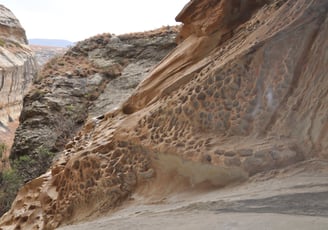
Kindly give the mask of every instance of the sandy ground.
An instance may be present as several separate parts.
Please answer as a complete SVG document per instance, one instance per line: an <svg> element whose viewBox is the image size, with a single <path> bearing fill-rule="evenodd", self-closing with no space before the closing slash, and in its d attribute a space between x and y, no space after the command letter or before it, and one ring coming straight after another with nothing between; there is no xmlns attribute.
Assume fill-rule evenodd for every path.
<svg viewBox="0 0 328 230"><path fill-rule="evenodd" d="M328 161L321 161L313 160L308 162L298 164L283 170L278 170L258 175L241 184L218 189L190 188L182 192L162 195L160 191L153 191L149 194L145 193L145 189L141 190L129 201L124 206L112 213L83 223L61 227L61 230L78 230L133 229L157 229L161 230L168 229L194 230L199 229L240 229L244 230L257 229L271 230L276 229L282 230L286 229L309 230L328 230Z"/></svg>

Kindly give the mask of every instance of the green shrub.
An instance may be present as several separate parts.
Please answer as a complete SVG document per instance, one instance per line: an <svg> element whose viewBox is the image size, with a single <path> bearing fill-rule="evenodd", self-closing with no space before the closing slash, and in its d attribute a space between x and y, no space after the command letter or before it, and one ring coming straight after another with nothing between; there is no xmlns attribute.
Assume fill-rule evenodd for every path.
<svg viewBox="0 0 328 230"><path fill-rule="evenodd" d="M16 196L18 190L22 185L23 184L22 180L18 174L15 170L10 169L3 172L0 172L0 216L1 216L7 211L8 211L11 206L12 203Z"/></svg>
<svg viewBox="0 0 328 230"><path fill-rule="evenodd" d="M3 154L7 149L7 147L4 143L0 143L0 158L2 158Z"/></svg>
<svg viewBox="0 0 328 230"><path fill-rule="evenodd" d="M51 163L52 160L55 155L56 154L52 152L47 148L43 146L39 146L36 150L37 154L38 154L39 158L41 161L41 163L49 163L47 164Z"/></svg>
<svg viewBox="0 0 328 230"><path fill-rule="evenodd" d="M2 39L0 39L0 46L3 47L5 46L6 42Z"/></svg>
<svg viewBox="0 0 328 230"><path fill-rule="evenodd" d="M44 90L42 90L37 88L30 91L30 97L31 99L36 101L37 100L41 99L47 92Z"/></svg>
<svg viewBox="0 0 328 230"><path fill-rule="evenodd" d="M55 153L51 152L47 147L41 146L37 148L36 149L32 156L28 155L24 155L20 156L16 159L11 162L12 167L17 170L17 171L19 175L25 182L33 179L39 176L45 172L49 167L55 154Z"/></svg>
<svg viewBox="0 0 328 230"><path fill-rule="evenodd" d="M72 112L76 111L75 110L75 106L71 104L70 105L66 105L65 107L67 111Z"/></svg>
<svg viewBox="0 0 328 230"><path fill-rule="evenodd" d="M23 183L35 178L40 175L44 173L49 167L55 154L47 148L43 146L39 146L32 155L23 155L12 161L11 162L12 169L2 172L0 172L0 216L2 216L10 207L16 196L19 189L23 184Z"/></svg>
<svg viewBox="0 0 328 230"><path fill-rule="evenodd" d="M21 184L21 180L16 171L12 169L10 169L3 172L2 173L2 184L5 189L4 190L5 192L9 192L9 193L14 191L18 188L19 188Z"/></svg>

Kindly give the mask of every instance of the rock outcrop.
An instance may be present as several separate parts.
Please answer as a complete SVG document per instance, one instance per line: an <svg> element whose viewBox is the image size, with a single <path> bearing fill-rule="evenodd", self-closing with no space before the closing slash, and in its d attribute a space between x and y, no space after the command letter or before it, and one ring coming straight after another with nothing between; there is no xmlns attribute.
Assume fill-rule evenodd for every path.
<svg viewBox="0 0 328 230"><path fill-rule="evenodd" d="M11 41L15 41L20 44L27 44L28 42L26 36L25 31L20 24L19 20L15 17L15 16L9 9L2 5L0 5L0 27L1 35L2 39L7 39Z"/></svg>
<svg viewBox="0 0 328 230"><path fill-rule="evenodd" d="M15 131L18 125L18 121L22 108L24 95L27 93L37 72L37 66L33 56L32 52L28 46L24 29L21 26L18 20L9 9L2 5L0 5L0 144L1 148L0 153L0 215L7 209L10 203L14 198L20 183L11 186L10 188L6 186L8 179L10 165L9 164L9 156L10 148L13 142Z"/></svg>
<svg viewBox="0 0 328 230"><path fill-rule="evenodd" d="M259 172L282 167L311 158L328 158L328 152L328 95L327 66L328 30L328 2L324 0L309 1L305 0L247 0L192 0L176 18L184 23L179 39L180 44L153 69L129 99L124 102L123 106L89 121L77 135L67 144L63 153L46 174L27 183L20 191L10 211L2 217L0 226L4 229L14 228L27 229L53 229L62 224L75 222L94 214L105 212L119 205L135 191L144 185L162 184L184 179L194 187L206 183L215 186L223 186L229 183L245 179Z"/></svg>
<svg viewBox="0 0 328 230"><path fill-rule="evenodd" d="M17 125L18 118L22 109L23 98L30 88L33 78L36 74L37 68L32 52L28 46L25 32L18 20L9 9L2 5L0 5L0 143L6 145L8 151L12 143ZM7 167L8 153L2 155L0 165L0 172L3 168Z"/></svg>
<svg viewBox="0 0 328 230"><path fill-rule="evenodd" d="M58 56L48 62L40 72L31 91L24 97L24 106L20 118L20 125L17 130L11 154L11 160L16 162L16 168L26 182L46 172L55 154L61 151L67 143L83 125L86 119L99 116L119 105L123 100L127 98L152 67L158 63L166 54L176 46L175 40L178 28L170 27L144 33L116 36L109 34L98 35L80 42L69 50L62 56ZM29 162L25 161L28 156ZM19 160L24 157L24 161Z"/></svg>
<svg viewBox="0 0 328 230"><path fill-rule="evenodd" d="M2 5L0 5L0 68L1 72L0 79L0 117L1 125L4 126L9 122L18 118L22 107L23 96L27 92L36 72L36 65L31 51L27 45L27 41L24 29L21 26L17 18L13 15L11 11Z"/></svg>

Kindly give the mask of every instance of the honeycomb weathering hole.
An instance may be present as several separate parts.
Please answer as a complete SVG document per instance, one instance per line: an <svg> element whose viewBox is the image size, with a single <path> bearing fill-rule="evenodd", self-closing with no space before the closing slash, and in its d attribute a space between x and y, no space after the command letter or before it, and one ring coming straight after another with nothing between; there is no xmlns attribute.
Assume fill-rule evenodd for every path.
<svg viewBox="0 0 328 230"><path fill-rule="evenodd" d="M134 113L135 112L135 108L128 104L126 105L124 105L122 109L122 112L125 114L129 114L127 115Z"/></svg>

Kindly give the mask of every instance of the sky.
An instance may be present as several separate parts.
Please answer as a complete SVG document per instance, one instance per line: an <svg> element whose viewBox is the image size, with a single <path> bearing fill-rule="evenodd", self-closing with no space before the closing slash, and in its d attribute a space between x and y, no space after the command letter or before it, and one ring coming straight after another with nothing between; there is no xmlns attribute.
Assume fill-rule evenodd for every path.
<svg viewBox="0 0 328 230"><path fill-rule="evenodd" d="M176 16L190 0L0 0L0 3L10 9L18 19L26 32L28 39L36 38L59 39L63 39L76 42L101 33L112 33L117 35L132 32L140 32L155 29L163 26L179 24L175 20Z"/></svg>

